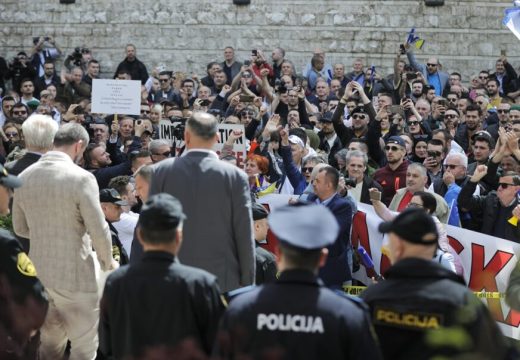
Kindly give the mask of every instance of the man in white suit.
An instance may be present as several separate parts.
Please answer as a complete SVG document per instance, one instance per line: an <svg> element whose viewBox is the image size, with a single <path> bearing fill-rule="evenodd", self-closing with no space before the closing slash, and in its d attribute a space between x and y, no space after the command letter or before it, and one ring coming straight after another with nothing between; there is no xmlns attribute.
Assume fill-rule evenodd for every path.
<svg viewBox="0 0 520 360"><path fill-rule="evenodd" d="M15 193L13 207L13 222L15 232L20 236L29 238L31 243L31 255L40 279L48 291L50 303L48 315L41 331L41 359L59 359L63 357L68 338L72 344L70 359L95 359L98 342L97 333L99 314L97 287L94 264L94 248L102 270L108 270L117 266L112 258L110 233L98 199L98 185L93 175L75 164L75 161L81 157L89 140L88 132L79 124L70 123L60 127L54 138L54 149L43 155L40 160L25 170L20 176L23 180L25 186Z"/></svg>

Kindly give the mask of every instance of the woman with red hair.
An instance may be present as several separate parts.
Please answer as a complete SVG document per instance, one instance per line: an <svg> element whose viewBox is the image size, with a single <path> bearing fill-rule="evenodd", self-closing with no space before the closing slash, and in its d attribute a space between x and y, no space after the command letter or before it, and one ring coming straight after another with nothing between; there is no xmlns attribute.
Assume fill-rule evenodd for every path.
<svg viewBox="0 0 520 360"><path fill-rule="evenodd" d="M269 168L269 161L266 157L256 154L252 154L247 157L245 168L245 171L249 178L250 189L252 194L257 198L272 192L276 190L275 184L270 184L268 180L267 175Z"/></svg>

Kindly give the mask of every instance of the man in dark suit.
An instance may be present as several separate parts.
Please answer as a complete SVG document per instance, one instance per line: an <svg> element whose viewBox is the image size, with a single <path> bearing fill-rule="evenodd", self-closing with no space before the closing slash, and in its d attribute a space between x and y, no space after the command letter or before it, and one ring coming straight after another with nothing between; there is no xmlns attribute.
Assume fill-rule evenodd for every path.
<svg viewBox="0 0 520 360"><path fill-rule="evenodd" d="M108 277L100 304L101 312L99 330L101 351L105 356L116 359L131 358L148 358L152 352L165 348L169 351L174 351L189 342L195 344L192 349L200 348L208 354L211 350L219 319L223 309L220 293L215 277L205 271L181 264L175 259L181 245L183 222L185 218L180 202L169 194L158 194L151 197L143 206L138 223L137 234L145 252L141 262L120 268Z"/></svg>
<svg viewBox="0 0 520 360"><path fill-rule="evenodd" d="M310 194L308 200L326 206L335 216L340 228L338 236L333 244L328 246L329 255L325 264L320 270L319 276L328 287L340 288L344 282L352 280L350 264L352 255L352 250L350 240L350 232L352 220L352 208L348 201L338 195L337 191L339 180L339 172L331 166L326 166L320 170L313 184L315 194Z"/></svg>
<svg viewBox="0 0 520 360"><path fill-rule="evenodd" d="M166 159L158 164L153 174L150 189L150 195L165 192L173 195L181 201L187 216L184 228L185 241L178 258L185 264L201 268L216 275L223 292L250 285L254 282L255 272L254 242L252 229L251 202L247 174L236 167L221 160L212 150L218 138L216 117L207 113L196 112L187 120L184 136L187 151L179 158Z"/></svg>
<svg viewBox="0 0 520 360"><path fill-rule="evenodd" d="M12 175L18 175L28 167L39 160L41 156L53 148L53 143L54 137L58 129L58 125L50 116L37 114L30 117L22 124L22 130L24 137L27 152L19 159L6 164L6 168Z"/></svg>

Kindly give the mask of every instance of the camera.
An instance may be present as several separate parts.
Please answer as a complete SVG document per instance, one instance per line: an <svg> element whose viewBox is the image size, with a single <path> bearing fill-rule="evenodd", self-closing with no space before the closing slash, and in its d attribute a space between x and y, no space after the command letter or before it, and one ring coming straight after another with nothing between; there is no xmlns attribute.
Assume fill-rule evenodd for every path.
<svg viewBox="0 0 520 360"><path fill-rule="evenodd" d="M357 183L356 179L352 178L344 178L345 184L347 186L352 187L356 187Z"/></svg>
<svg viewBox="0 0 520 360"><path fill-rule="evenodd" d="M67 60L76 66L81 67L83 63L83 59L82 52L80 47L76 47L71 55L68 56Z"/></svg>
<svg viewBox="0 0 520 360"><path fill-rule="evenodd" d="M173 134L174 137L178 140L184 140L185 122L183 122L174 127Z"/></svg>
<svg viewBox="0 0 520 360"><path fill-rule="evenodd" d="M249 60L245 60L244 63L245 66L250 66L251 65L251 61Z"/></svg>
<svg viewBox="0 0 520 360"><path fill-rule="evenodd" d="M427 151L427 153L428 157L435 158L437 155L435 151Z"/></svg>
<svg viewBox="0 0 520 360"><path fill-rule="evenodd" d="M207 99L203 100L200 101L200 106L206 107L210 105L211 103L211 101Z"/></svg>
<svg viewBox="0 0 520 360"><path fill-rule="evenodd" d="M417 79L417 75L416 73L412 73L408 72L407 74L406 72L406 79L409 81Z"/></svg>

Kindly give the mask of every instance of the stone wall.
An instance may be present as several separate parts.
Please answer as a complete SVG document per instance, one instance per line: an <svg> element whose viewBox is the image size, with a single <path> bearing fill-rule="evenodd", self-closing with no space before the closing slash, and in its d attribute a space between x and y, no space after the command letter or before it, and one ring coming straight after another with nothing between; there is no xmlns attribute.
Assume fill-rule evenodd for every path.
<svg viewBox="0 0 520 360"><path fill-rule="evenodd" d="M100 60L104 74L111 74L123 56L124 43L131 42L137 46L138 56L149 67L164 63L168 69L204 72L206 62L222 59L222 49L228 45L236 47L239 59L245 59L253 48L261 48L268 52L277 45L286 48L286 57L295 62L297 69L301 69L310 58L313 49L318 47L327 51L327 63L344 62L349 70L353 58L361 57L386 73L390 72L398 46L406 37L406 33L414 26L426 42L424 48L417 52L419 60L437 54L446 71L462 71L465 80L472 74L483 68L493 68L495 60L505 49L515 67L520 56L517 40L501 23L504 9L512 3L494 0L447 0L443 7L426 7L423 1L407 0L352 1L348 0L251 0L250 6L236 6L229 0L223 0L214 2L197 0L186 1L170 0L139 1L135 0L76 0L75 4L63 5L57 0L0 0L0 55L11 58L19 49L30 50L32 36L51 34L67 55L77 46L85 46L93 49L95 57Z"/></svg>

